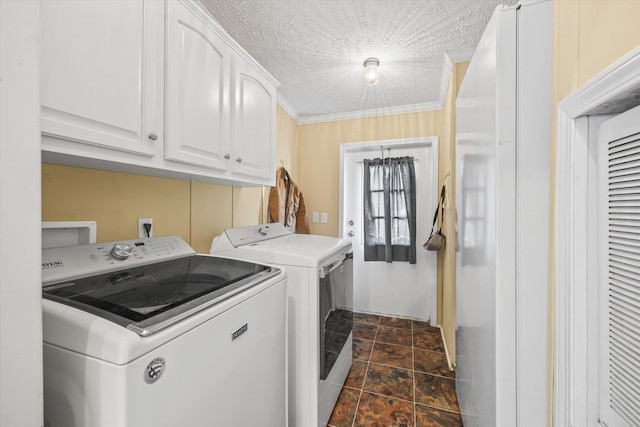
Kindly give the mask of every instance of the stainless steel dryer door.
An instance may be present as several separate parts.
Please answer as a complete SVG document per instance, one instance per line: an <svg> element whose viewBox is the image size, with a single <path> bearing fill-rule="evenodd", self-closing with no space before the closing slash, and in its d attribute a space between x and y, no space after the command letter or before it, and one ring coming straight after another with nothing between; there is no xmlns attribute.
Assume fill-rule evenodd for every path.
<svg viewBox="0 0 640 427"><path fill-rule="evenodd" d="M353 326L353 255L350 251L342 258L320 268L318 272L319 282L319 333L320 379L323 380L327 378L347 341Z"/></svg>

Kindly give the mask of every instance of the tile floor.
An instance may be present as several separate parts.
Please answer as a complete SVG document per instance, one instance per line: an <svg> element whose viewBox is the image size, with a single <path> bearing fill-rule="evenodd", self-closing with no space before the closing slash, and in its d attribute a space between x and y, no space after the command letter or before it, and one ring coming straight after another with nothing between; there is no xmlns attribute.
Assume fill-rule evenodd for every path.
<svg viewBox="0 0 640 427"><path fill-rule="evenodd" d="M439 330L424 322L354 312L353 334L354 338L352 367L330 419L328 426L334 427L463 427L455 391L454 373L449 370Z"/></svg>

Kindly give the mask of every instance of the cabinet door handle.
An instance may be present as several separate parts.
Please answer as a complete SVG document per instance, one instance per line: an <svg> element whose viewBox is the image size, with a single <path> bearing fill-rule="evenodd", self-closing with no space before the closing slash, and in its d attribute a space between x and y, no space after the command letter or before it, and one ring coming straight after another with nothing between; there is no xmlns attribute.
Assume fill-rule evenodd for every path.
<svg viewBox="0 0 640 427"><path fill-rule="evenodd" d="M225 154L224 158L227 160L229 160L231 156L229 155L231 154L226 153L228 154Z"/></svg>
<svg viewBox="0 0 640 427"><path fill-rule="evenodd" d="M242 160L239 156L236 160L236 162L241 163L242 161Z"/></svg>
<svg viewBox="0 0 640 427"><path fill-rule="evenodd" d="M158 135L154 132L151 132L148 137L150 140L155 141L158 139Z"/></svg>

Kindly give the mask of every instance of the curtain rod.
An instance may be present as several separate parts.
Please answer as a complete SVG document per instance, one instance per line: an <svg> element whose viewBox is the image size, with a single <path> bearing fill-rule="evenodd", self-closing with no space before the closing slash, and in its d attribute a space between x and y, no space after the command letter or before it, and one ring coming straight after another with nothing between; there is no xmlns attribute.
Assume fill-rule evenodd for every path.
<svg viewBox="0 0 640 427"><path fill-rule="evenodd" d="M396 146L382 146L381 144L380 148L381 152L381 157L384 162L385 157L384 155L384 151L385 147L387 149L389 154L387 157L388 158L392 156L390 154L391 148L396 148ZM413 158L412 156L412 158L414 162L418 162L419 159ZM357 164L359 164L363 163L362 161L358 161ZM400 148L407 148L405 147L397 147Z"/></svg>
<svg viewBox="0 0 640 427"><path fill-rule="evenodd" d="M419 162L419 159L415 158L413 158L413 160L415 163ZM357 161L356 163L358 164L362 164L365 162L361 161ZM387 158L389 158L388 156Z"/></svg>

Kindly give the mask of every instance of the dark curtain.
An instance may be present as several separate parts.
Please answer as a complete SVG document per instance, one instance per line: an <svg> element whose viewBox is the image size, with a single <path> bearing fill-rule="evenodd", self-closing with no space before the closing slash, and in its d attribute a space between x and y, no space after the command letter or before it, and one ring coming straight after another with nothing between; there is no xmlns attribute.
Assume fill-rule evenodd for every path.
<svg viewBox="0 0 640 427"><path fill-rule="evenodd" d="M395 261L403 261L416 264L416 213L415 178L414 162L412 157L364 159L363 193L364 197L364 261L384 261L388 263Z"/></svg>

